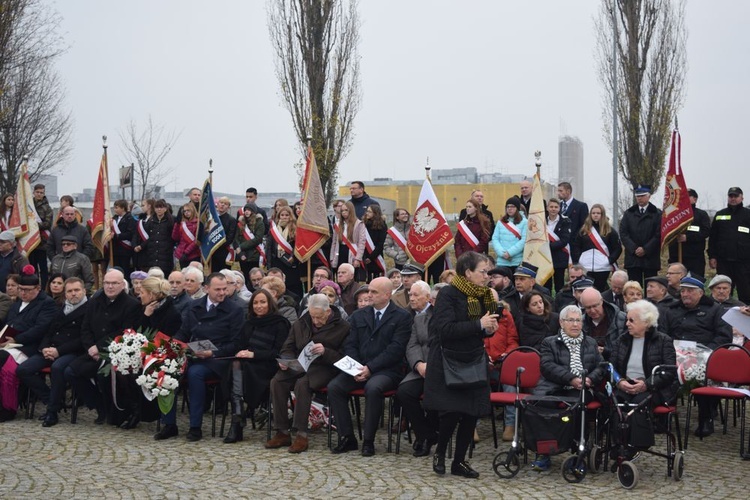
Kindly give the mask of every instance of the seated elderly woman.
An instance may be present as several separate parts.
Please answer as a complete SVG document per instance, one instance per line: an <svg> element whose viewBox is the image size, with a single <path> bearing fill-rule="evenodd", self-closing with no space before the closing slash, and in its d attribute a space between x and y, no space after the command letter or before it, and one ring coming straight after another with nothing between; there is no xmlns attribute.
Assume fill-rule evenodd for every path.
<svg viewBox="0 0 750 500"><path fill-rule="evenodd" d="M297 359L308 343L313 342L312 353L319 356L313 360L307 371L290 368L279 362L279 370L270 382L273 413L273 424L277 431L275 436L265 443L265 447L270 449L288 447L289 453L300 453L308 449L308 420L314 391L324 388L340 372L332 365L343 356L343 346L350 329L349 323L341 317L339 309L330 305L328 298L322 294L312 294L308 301L308 312L302 314L299 320L292 325L291 330L280 351L280 357L284 359ZM292 421L290 421L287 402L293 390L296 398ZM297 430L295 441L291 440L290 430Z"/></svg>
<svg viewBox="0 0 750 500"><path fill-rule="evenodd" d="M568 305L560 313L560 331L558 335L545 338L541 345L541 368L542 378L534 391L535 395L553 395L567 397L580 397L580 391L594 387L600 383L605 371L600 365L603 359L595 339L582 333L582 318L580 309L575 305ZM532 464L532 470L545 471L550 468L551 463L549 455L538 454Z"/></svg>
<svg viewBox="0 0 750 500"><path fill-rule="evenodd" d="M338 309L342 319L347 321L348 316L341 304L341 290L338 284L329 280L322 280L315 287L317 293L325 295L328 298L330 305ZM308 308L307 307L301 312L300 317L307 312Z"/></svg>
<svg viewBox="0 0 750 500"><path fill-rule="evenodd" d="M673 340L665 334L657 330L659 314L657 307L646 300L638 300L627 305L627 327L629 335L621 335L614 344L610 361L621 379L616 382L618 399L624 401L641 402L651 391L655 391L653 399L654 404L669 403L676 396L675 375L671 370L652 379L651 374L654 367L660 365L676 365L676 356Z"/></svg>
<svg viewBox="0 0 750 500"><path fill-rule="evenodd" d="M629 281L624 284L623 289L623 300L625 305L643 299L643 289L640 283L636 281Z"/></svg>
<svg viewBox="0 0 750 500"><path fill-rule="evenodd" d="M261 288L267 290L273 297L277 303L278 313L287 319L290 323L294 323L298 318L297 311L293 299L285 294L286 292L286 286L284 280L275 276L266 276L261 282Z"/></svg>

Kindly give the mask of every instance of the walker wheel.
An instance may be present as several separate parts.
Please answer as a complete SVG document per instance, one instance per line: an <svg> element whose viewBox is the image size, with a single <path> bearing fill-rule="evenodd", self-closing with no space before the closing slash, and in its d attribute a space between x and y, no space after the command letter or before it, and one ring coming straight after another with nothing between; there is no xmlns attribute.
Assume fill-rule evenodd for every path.
<svg viewBox="0 0 750 500"><path fill-rule="evenodd" d="M579 483L584 479L586 472L583 459L579 460L579 455L573 455L566 459L562 464L561 471L563 478L569 483Z"/></svg>
<svg viewBox="0 0 750 500"><path fill-rule="evenodd" d="M593 473L604 472L604 461L605 455L603 450L601 446L595 445L589 450L588 455L588 460L589 470Z"/></svg>
<svg viewBox="0 0 750 500"><path fill-rule="evenodd" d="M673 469L673 477L675 481L681 481L684 471L684 455L681 451L674 454Z"/></svg>
<svg viewBox="0 0 750 500"><path fill-rule="evenodd" d="M637 484L639 480L639 472L635 465L628 461L624 461L619 465L617 473L618 478L623 488L628 489L633 489Z"/></svg>
<svg viewBox="0 0 750 500"><path fill-rule="evenodd" d="M514 450L511 450L506 453L501 452L496 455L493 461L493 469L500 478L506 479L510 479L516 476L520 469L520 463L518 455Z"/></svg>

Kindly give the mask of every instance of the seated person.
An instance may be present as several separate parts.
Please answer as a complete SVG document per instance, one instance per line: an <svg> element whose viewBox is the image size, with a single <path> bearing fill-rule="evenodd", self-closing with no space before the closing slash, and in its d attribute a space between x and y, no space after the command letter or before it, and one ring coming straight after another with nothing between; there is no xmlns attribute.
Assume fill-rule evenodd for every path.
<svg viewBox="0 0 750 500"><path fill-rule="evenodd" d="M174 339L186 342L210 340L217 350L203 350L195 352L195 358L189 360L185 375L189 400L189 415L190 429L186 437L188 441L194 442L202 439L202 424L206 392L205 382L210 379L221 379L230 367L230 360L226 358L236 355L244 314L242 308L231 302L225 300L227 287L226 278L219 272L209 274L206 280L206 295L200 299L193 301L184 312L180 329ZM154 438L159 441L179 435L176 420L176 403L168 414L163 416L162 421L164 425Z"/></svg>
<svg viewBox="0 0 750 500"><path fill-rule="evenodd" d="M643 289L640 283L636 281L627 281L623 287L623 298L625 306L630 303L643 299Z"/></svg>
<svg viewBox="0 0 750 500"><path fill-rule="evenodd" d="M559 329L559 318L558 314L550 311L550 304L542 294L536 291L532 291L523 298L521 303L522 313L519 317L516 323L516 329L518 333L518 345L530 347L539 350L544 339L557 334Z"/></svg>
<svg viewBox="0 0 750 500"><path fill-rule="evenodd" d="M66 384L64 377L65 368L77 357L84 353L81 340L81 328L86 310L87 299L83 282L78 276L66 279L64 286L65 303L57 312L45 336L39 346L39 351L18 367L16 372L20 380L45 404L47 409L42 424L45 428L58 424L58 413L63 406ZM50 366L50 387L46 384L44 378L40 376L40 370Z"/></svg>
<svg viewBox="0 0 750 500"><path fill-rule="evenodd" d="M285 294L286 290L286 286L283 280L275 276L269 275L263 279L261 287L269 292L277 303L277 308L279 313L288 320L290 324L296 321L298 318L296 305L293 299L289 296Z"/></svg>
<svg viewBox="0 0 750 500"><path fill-rule="evenodd" d="M541 368L542 378L534 391L535 395L551 395L567 397L580 398L580 391L593 388L603 380L604 370L600 365L603 359L595 339L584 334L582 330L582 318L580 310L576 305L564 307L560 314L560 335L546 338L541 344ZM538 454L532 464L532 470L543 471L549 470L551 463L549 455ZM598 293L597 289L590 289Z"/></svg>
<svg viewBox="0 0 750 500"><path fill-rule="evenodd" d="M28 264L23 267L18 286L19 300L13 303L7 317L7 328L0 347L7 347L0 351L0 421L11 420L15 418L18 407L18 388L19 384L16 372L18 366L23 364L29 357L35 354L57 311L57 307L54 300L41 291L39 278L34 272L34 268ZM13 345L21 345L18 347L8 347Z"/></svg>
<svg viewBox="0 0 750 500"><path fill-rule="evenodd" d="M350 329L349 323L342 318L340 310L330 304L328 298L321 294L307 295L307 311L293 324L280 352L280 358L296 360L309 341L314 343L312 353L320 355L310 365L307 371L292 370L279 363L279 370L271 380L270 385L273 413L273 423L277 433L265 444L266 448L272 449L287 446L290 453L300 453L308 450L308 423L313 393L325 387L340 371L332 365L343 356L343 346ZM287 404L292 390L296 396L292 421L290 422ZM296 430L296 436L293 443L290 434L291 430Z"/></svg>
<svg viewBox="0 0 750 500"><path fill-rule="evenodd" d="M267 289L259 289L252 294L247 319L243 325L237 347L236 359L231 362L231 368L223 380L227 392L231 394L232 420L230 430L224 440L225 443L234 443L243 439L242 423L243 409L243 400L250 412L257 407L268 387L271 379L277 371L277 360L281 348L289 333L290 323L278 310L277 303L272 294Z"/></svg>

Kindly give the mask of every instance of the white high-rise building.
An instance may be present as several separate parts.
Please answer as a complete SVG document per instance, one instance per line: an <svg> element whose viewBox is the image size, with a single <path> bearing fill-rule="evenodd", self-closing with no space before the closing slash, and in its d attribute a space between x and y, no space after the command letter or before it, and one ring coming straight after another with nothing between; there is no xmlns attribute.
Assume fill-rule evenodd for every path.
<svg viewBox="0 0 750 500"><path fill-rule="evenodd" d="M584 182L583 145L580 139L574 136L565 135L559 138L558 159L559 170L558 177L558 182L567 181L573 186L573 196L579 200L584 200Z"/></svg>

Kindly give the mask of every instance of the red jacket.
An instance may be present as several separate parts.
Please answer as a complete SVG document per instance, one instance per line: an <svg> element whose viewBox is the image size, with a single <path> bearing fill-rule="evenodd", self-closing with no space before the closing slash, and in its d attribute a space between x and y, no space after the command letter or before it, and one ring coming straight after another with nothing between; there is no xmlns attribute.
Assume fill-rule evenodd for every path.
<svg viewBox="0 0 750 500"><path fill-rule="evenodd" d="M180 259L186 258L190 260L200 260L200 251L197 240L198 223L197 219L190 221L175 222L172 233L172 238L177 244L175 252L175 256ZM189 230L196 239L192 240L185 234L182 228L182 222L184 222Z"/></svg>
<svg viewBox="0 0 750 500"><path fill-rule="evenodd" d="M498 327L493 336L484 339L485 349L493 362L499 360L501 356L509 352L513 349L519 347L518 338L518 334L511 314L506 307L498 323Z"/></svg>

